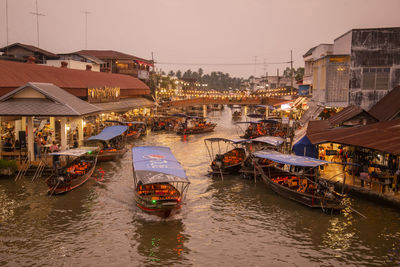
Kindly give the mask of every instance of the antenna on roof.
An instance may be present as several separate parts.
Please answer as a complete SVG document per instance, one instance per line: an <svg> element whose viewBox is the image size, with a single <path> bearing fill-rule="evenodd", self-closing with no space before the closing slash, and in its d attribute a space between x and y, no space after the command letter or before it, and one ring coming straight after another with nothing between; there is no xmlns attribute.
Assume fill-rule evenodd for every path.
<svg viewBox="0 0 400 267"><path fill-rule="evenodd" d="M85 14L85 49L87 49L87 16L88 14L92 14L91 12L87 11L82 11L80 12Z"/></svg>
<svg viewBox="0 0 400 267"><path fill-rule="evenodd" d="M40 47L39 40L39 16L45 16L45 15L38 12L38 0L36 0L36 12L30 12L30 14L35 15L36 15L37 19L37 46Z"/></svg>

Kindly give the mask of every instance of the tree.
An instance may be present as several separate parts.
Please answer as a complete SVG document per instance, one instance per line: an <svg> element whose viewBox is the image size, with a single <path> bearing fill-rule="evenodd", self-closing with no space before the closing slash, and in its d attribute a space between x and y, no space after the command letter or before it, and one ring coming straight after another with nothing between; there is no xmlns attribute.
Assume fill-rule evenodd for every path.
<svg viewBox="0 0 400 267"><path fill-rule="evenodd" d="M296 81L300 81L303 80L304 72L305 71L303 67L298 67L300 68L297 68L295 75L295 77Z"/></svg>
<svg viewBox="0 0 400 267"><path fill-rule="evenodd" d="M182 77L182 73L179 69L176 73L176 77L179 79L183 78Z"/></svg>
<svg viewBox="0 0 400 267"><path fill-rule="evenodd" d="M175 76L175 75L174 71L171 70L168 74L168 76L173 77L171 76Z"/></svg>

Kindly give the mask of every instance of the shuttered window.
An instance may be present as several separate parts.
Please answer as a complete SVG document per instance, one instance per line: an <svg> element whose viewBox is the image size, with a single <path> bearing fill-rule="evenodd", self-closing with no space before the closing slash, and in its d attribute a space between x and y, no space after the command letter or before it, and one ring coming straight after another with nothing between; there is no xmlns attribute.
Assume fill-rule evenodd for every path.
<svg viewBox="0 0 400 267"><path fill-rule="evenodd" d="M363 68L362 79L362 89L367 90L387 90L389 89L390 69L391 68Z"/></svg>

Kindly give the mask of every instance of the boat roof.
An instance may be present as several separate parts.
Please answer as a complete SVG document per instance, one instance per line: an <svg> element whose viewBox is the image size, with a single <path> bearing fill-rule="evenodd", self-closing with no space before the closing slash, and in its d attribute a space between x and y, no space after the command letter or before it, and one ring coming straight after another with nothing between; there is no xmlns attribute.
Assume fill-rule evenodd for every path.
<svg viewBox="0 0 400 267"><path fill-rule="evenodd" d="M234 138L223 138L216 137L212 138L208 138L204 139L205 141L214 142L219 142L221 141L235 143L233 144L242 143L248 141L248 139Z"/></svg>
<svg viewBox="0 0 400 267"><path fill-rule="evenodd" d="M266 115L255 113L251 114L248 114L247 117L252 118L262 118Z"/></svg>
<svg viewBox="0 0 400 267"><path fill-rule="evenodd" d="M99 134L98 135L89 137L88 140L94 140L107 141L122 134L123 133L128 129L128 126L120 125L116 125L118 126L112 126L104 128L102 132Z"/></svg>
<svg viewBox="0 0 400 267"><path fill-rule="evenodd" d="M121 125L134 124L145 124L145 122L141 121L132 121L128 122L126 121L110 120L106 120L106 122L117 123Z"/></svg>
<svg viewBox="0 0 400 267"><path fill-rule="evenodd" d="M132 147L132 156L133 164L135 175L143 184L160 183L167 182L181 182L190 183L183 168L180 163L176 160L169 147L159 146L140 146L138 147Z"/></svg>
<svg viewBox="0 0 400 267"><path fill-rule="evenodd" d="M82 147L78 148L71 149L55 152L49 153L49 155L70 156L79 157L80 157L86 154L90 154L94 151L98 150L100 148L96 147Z"/></svg>
<svg viewBox="0 0 400 267"><path fill-rule="evenodd" d="M248 121L242 121L238 122L235 122L235 124L257 124L260 122Z"/></svg>
<svg viewBox="0 0 400 267"><path fill-rule="evenodd" d="M278 146L282 144L284 141L284 139L280 137L272 136L262 136L260 137L259 137L249 140L251 142L255 142L253 141L265 143L275 146Z"/></svg>
<svg viewBox="0 0 400 267"><path fill-rule="evenodd" d="M282 164L286 164L295 166L310 167L315 167L326 164L331 163L331 162L326 161L313 158L309 157L292 155L268 151L258 151L253 153L255 157L268 159L275 162Z"/></svg>
<svg viewBox="0 0 400 267"><path fill-rule="evenodd" d="M258 123L276 123L280 122L276 119L262 119L264 120L259 120Z"/></svg>

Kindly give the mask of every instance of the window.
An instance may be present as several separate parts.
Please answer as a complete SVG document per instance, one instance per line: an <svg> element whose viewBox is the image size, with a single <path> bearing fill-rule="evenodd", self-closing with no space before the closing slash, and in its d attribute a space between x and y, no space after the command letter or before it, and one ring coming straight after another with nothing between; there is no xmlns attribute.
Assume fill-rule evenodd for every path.
<svg viewBox="0 0 400 267"><path fill-rule="evenodd" d="M390 68L363 68L362 77L362 89L367 90L388 90L389 88Z"/></svg>

